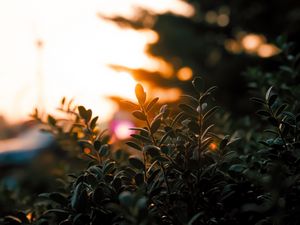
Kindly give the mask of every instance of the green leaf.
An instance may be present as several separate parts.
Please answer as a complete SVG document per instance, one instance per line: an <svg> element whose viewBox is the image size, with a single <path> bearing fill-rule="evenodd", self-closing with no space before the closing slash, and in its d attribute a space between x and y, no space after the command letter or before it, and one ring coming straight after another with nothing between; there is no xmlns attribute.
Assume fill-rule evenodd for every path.
<svg viewBox="0 0 300 225"><path fill-rule="evenodd" d="M241 164L235 164L229 167L229 171L233 171L239 173L243 172L246 168L246 166Z"/></svg>
<svg viewBox="0 0 300 225"><path fill-rule="evenodd" d="M167 104L161 106L159 115L162 114L162 117L165 119L169 116L170 112L170 111Z"/></svg>
<svg viewBox="0 0 300 225"><path fill-rule="evenodd" d="M219 145L219 149L222 150L226 147L229 141L229 136L225 136L224 140L223 138Z"/></svg>
<svg viewBox="0 0 300 225"><path fill-rule="evenodd" d="M156 103L159 99L157 96L156 98L155 98L148 104L146 108L146 112L152 111L151 110Z"/></svg>
<svg viewBox="0 0 300 225"><path fill-rule="evenodd" d="M274 94L270 96L268 100L268 105L271 106L274 104L278 96L279 95Z"/></svg>
<svg viewBox="0 0 300 225"><path fill-rule="evenodd" d="M12 216L8 215L10 216L5 216L5 221L10 223L7 223L8 225L13 224L11 225L18 224L22 224L22 221L18 218L14 216Z"/></svg>
<svg viewBox="0 0 300 225"><path fill-rule="evenodd" d="M261 116L263 116L270 117L271 115L268 111L262 110L260 110L255 113Z"/></svg>
<svg viewBox="0 0 300 225"><path fill-rule="evenodd" d="M210 94L218 88L217 86L213 86L209 88L208 88L205 93Z"/></svg>
<svg viewBox="0 0 300 225"><path fill-rule="evenodd" d="M130 136L140 141L147 143L151 143L152 141L147 137L142 135L136 134L131 134Z"/></svg>
<svg viewBox="0 0 300 225"><path fill-rule="evenodd" d="M148 145L144 147L144 151L146 152L153 157L159 156L160 154L160 149L157 147L153 145Z"/></svg>
<svg viewBox="0 0 300 225"><path fill-rule="evenodd" d="M92 116L92 111L91 109L87 110L86 110L84 106L78 106L78 109L80 117L84 119L86 122L86 123L89 122Z"/></svg>
<svg viewBox="0 0 300 225"><path fill-rule="evenodd" d="M273 126L278 127L279 123L277 119L273 117L268 117L268 120Z"/></svg>
<svg viewBox="0 0 300 225"><path fill-rule="evenodd" d="M96 140L94 143L94 147L96 151L97 149L97 151L101 149L99 148L103 145L102 144L99 140Z"/></svg>
<svg viewBox="0 0 300 225"><path fill-rule="evenodd" d="M218 110L220 109L218 108L220 107L216 106L212 108L204 114L203 119L203 120L207 119L211 116Z"/></svg>
<svg viewBox="0 0 300 225"><path fill-rule="evenodd" d="M186 104L182 104L184 103L180 104L179 103L179 108L185 112L186 114L194 117L197 117L198 115L197 111L195 110L190 106Z"/></svg>
<svg viewBox="0 0 300 225"><path fill-rule="evenodd" d="M201 140L203 140L205 136L208 132L214 125L215 124L212 124L206 128L203 132L201 136Z"/></svg>
<svg viewBox="0 0 300 225"><path fill-rule="evenodd" d="M273 91L273 86L271 86L267 91L265 96L265 100L268 102L271 95L272 89Z"/></svg>
<svg viewBox="0 0 300 225"><path fill-rule="evenodd" d="M115 168L116 163L112 161L105 163L104 167L103 168L103 172L104 174L108 174L112 172Z"/></svg>
<svg viewBox="0 0 300 225"><path fill-rule="evenodd" d="M83 183L79 183L76 187L71 198L71 207L75 210L79 212L82 212L86 210L88 205L87 206L88 197L87 190L86 192L85 186Z"/></svg>
<svg viewBox="0 0 300 225"><path fill-rule="evenodd" d="M171 127L173 127L177 122L178 121L181 119L184 114L184 112L179 112L181 113L178 113L174 119L171 124Z"/></svg>
<svg viewBox="0 0 300 225"><path fill-rule="evenodd" d="M61 204L59 205L65 206L69 203L68 202L67 198L60 193L56 192L51 193L49 195L49 199L50 199L55 202Z"/></svg>
<svg viewBox="0 0 300 225"><path fill-rule="evenodd" d="M187 125L190 131L191 131L196 134L198 134L200 129L200 127L196 121L192 120L190 121L189 121Z"/></svg>
<svg viewBox="0 0 300 225"><path fill-rule="evenodd" d="M263 105L264 105L267 103L263 100L259 98L253 97L249 99L252 101Z"/></svg>
<svg viewBox="0 0 300 225"><path fill-rule="evenodd" d="M135 91L136 97L140 105L144 105L144 104L146 100L146 94L142 85L141 84L137 84L135 88Z"/></svg>
<svg viewBox="0 0 300 225"><path fill-rule="evenodd" d="M183 95L180 97L184 97L190 100L194 105L198 105L199 103L199 101L194 97L190 95Z"/></svg>
<svg viewBox="0 0 300 225"><path fill-rule="evenodd" d="M130 164L134 167L138 169L144 169L144 163L138 158L134 156L132 156L128 158Z"/></svg>
<svg viewBox="0 0 300 225"><path fill-rule="evenodd" d="M147 117L142 111L138 110L135 110L137 111L132 112L133 116L134 116L138 119L144 121L148 120L147 119Z"/></svg>
<svg viewBox="0 0 300 225"><path fill-rule="evenodd" d="M92 130L96 127L97 119L98 121L98 116L97 116L95 117L94 117L90 123L90 127Z"/></svg>
<svg viewBox="0 0 300 225"><path fill-rule="evenodd" d="M101 146L99 151L99 155L102 157L107 156L109 153L109 145L107 144L105 144Z"/></svg>
<svg viewBox="0 0 300 225"><path fill-rule="evenodd" d="M200 212L194 215L189 221L187 225L193 225L199 217L205 214L205 212L201 211L203 212Z"/></svg>
<svg viewBox="0 0 300 225"><path fill-rule="evenodd" d="M134 199L132 195L129 191L126 191L122 192L119 196L119 200L121 204L127 207L129 207L133 204L134 200L133 202Z"/></svg>
<svg viewBox="0 0 300 225"><path fill-rule="evenodd" d="M198 77L196 77L192 82L193 85L195 90L199 93L203 92L204 87L204 83L202 78Z"/></svg>
<svg viewBox="0 0 300 225"><path fill-rule="evenodd" d="M127 145L131 147L140 151L142 151L142 147L134 142L129 141L125 143L127 144Z"/></svg>
<svg viewBox="0 0 300 225"><path fill-rule="evenodd" d="M275 113L275 116L279 116L288 106L288 104L283 104L279 107L278 108Z"/></svg>
<svg viewBox="0 0 300 225"><path fill-rule="evenodd" d="M161 124L161 120L159 118L157 119L152 121L152 122L150 126L150 130L152 134L156 132L159 128Z"/></svg>
<svg viewBox="0 0 300 225"><path fill-rule="evenodd" d="M47 121L48 119L48 124L52 125L50 126L55 126L57 121L56 120L55 118L50 115L48 115Z"/></svg>
<svg viewBox="0 0 300 225"><path fill-rule="evenodd" d="M144 184L144 175L141 173L137 173L134 178L136 184L139 186L143 184Z"/></svg>

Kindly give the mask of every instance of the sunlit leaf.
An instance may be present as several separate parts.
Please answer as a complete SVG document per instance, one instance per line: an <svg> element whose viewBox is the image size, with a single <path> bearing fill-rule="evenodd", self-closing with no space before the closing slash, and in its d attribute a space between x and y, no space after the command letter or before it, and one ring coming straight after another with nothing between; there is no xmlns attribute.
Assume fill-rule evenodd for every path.
<svg viewBox="0 0 300 225"><path fill-rule="evenodd" d="M147 119L147 117L142 111L138 110L135 110L137 111L132 112L133 116L134 116L138 119L144 121L148 120Z"/></svg>
<svg viewBox="0 0 300 225"><path fill-rule="evenodd" d="M151 111L151 110L156 103L159 99L158 97L157 97L153 99L147 106L146 110L147 112Z"/></svg>
<svg viewBox="0 0 300 225"><path fill-rule="evenodd" d="M135 91L136 97L139 103L142 105L145 103L146 99L146 94L142 85L141 84L137 84L135 88Z"/></svg>

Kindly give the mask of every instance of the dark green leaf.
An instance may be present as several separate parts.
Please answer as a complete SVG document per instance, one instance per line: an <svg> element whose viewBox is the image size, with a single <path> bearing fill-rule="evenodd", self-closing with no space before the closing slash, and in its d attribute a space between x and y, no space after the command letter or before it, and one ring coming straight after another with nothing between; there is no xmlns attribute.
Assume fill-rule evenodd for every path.
<svg viewBox="0 0 300 225"><path fill-rule="evenodd" d="M272 117L268 117L268 121L274 126L277 127L279 124L278 120L276 118Z"/></svg>
<svg viewBox="0 0 300 225"><path fill-rule="evenodd" d="M272 106L275 102L278 96L274 94L273 94L269 97L268 104L270 106Z"/></svg>
<svg viewBox="0 0 300 225"><path fill-rule="evenodd" d="M192 82L193 85L196 91L199 93L203 92L204 87L204 83L202 78L198 77L196 77Z"/></svg>
<svg viewBox="0 0 300 225"><path fill-rule="evenodd" d="M48 124L52 125L50 126L55 126L57 121L56 120L55 118L50 115L48 115Z"/></svg>
<svg viewBox="0 0 300 225"><path fill-rule="evenodd" d="M99 155L102 157L107 156L109 153L109 145L107 144L105 144L101 146L99 151Z"/></svg>
<svg viewBox="0 0 300 225"><path fill-rule="evenodd" d="M152 134L156 132L159 128L161 124L161 120L158 118L154 120L153 120L150 126L150 130Z"/></svg>
<svg viewBox="0 0 300 225"><path fill-rule="evenodd" d="M229 167L229 171L233 171L239 173L243 172L246 168L247 167L241 164L235 164Z"/></svg>
<svg viewBox="0 0 300 225"><path fill-rule="evenodd" d="M138 158L134 156L132 156L128 158L130 164L134 167L138 169L144 169L144 163Z"/></svg>
<svg viewBox="0 0 300 225"><path fill-rule="evenodd" d="M197 111L190 106L186 104L179 104L179 108L184 111L187 115L195 117L199 116L198 115Z"/></svg>
<svg viewBox="0 0 300 225"><path fill-rule="evenodd" d="M263 116L270 117L271 115L268 111L262 110L260 110L255 113L261 116Z"/></svg>
<svg viewBox="0 0 300 225"><path fill-rule="evenodd" d="M134 178L135 179L135 183L139 186L143 184L144 184L144 175L141 173L137 173Z"/></svg>
<svg viewBox="0 0 300 225"><path fill-rule="evenodd" d="M112 172L115 168L116 163L112 161L105 163L104 167L103 168L103 172L104 174L108 174Z"/></svg>
<svg viewBox="0 0 300 225"><path fill-rule="evenodd" d="M272 92L273 88L273 86L271 86L267 91L265 96L265 100L268 102Z"/></svg>
<svg viewBox="0 0 300 225"><path fill-rule="evenodd" d="M147 143L151 143L152 141L148 138L150 137L142 136L144 135L135 134L131 134L130 136L140 141Z"/></svg>
<svg viewBox="0 0 300 225"><path fill-rule="evenodd" d="M119 200L121 204L127 207L130 207L133 203L134 198L133 198L132 194L128 191L126 191L122 192L119 196Z"/></svg>
<svg viewBox="0 0 300 225"><path fill-rule="evenodd" d="M127 145L135 149L142 151L142 147L139 145L133 142L129 141L125 143L127 144Z"/></svg>
<svg viewBox="0 0 300 225"><path fill-rule="evenodd" d="M253 97L249 99L252 101L263 105L264 105L267 103L263 100L259 98Z"/></svg>
<svg viewBox="0 0 300 225"><path fill-rule="evenodd" d="M153 145L148 145L144 147L144 151L151 155L153 157L159 156L160 154L160 149L157 147Z"/></svg>
<svg viewBox="0 0 300 225"><path fill-rule="evenodd" d="M288 106L287 104L283 104L279 107L278 108L275 113L275 116L279 116Z"/></svg>
<svg viewBox="0 0 300 225"><path fill-rule="evenodd" d="M220 109L218 108L220 107L216 106L212 108L204 114L203 119L204 120L206 120L211 116L218 110Z"/></svg>
<svg viewBox="0 0 300 225"><path fill-rule="evenodd" d="M94 117L90 123L90 127L92 130L96 127L97 119L98 121L98 116L97 116L95 117Z"/></svg>
<svg viewBox="0 0 300 225"><path fill-rule="evenodd" d="M219 149L222 150L226 147L229 141L229 136L225 136L224 140L223 138L219 145Z"/></svg>

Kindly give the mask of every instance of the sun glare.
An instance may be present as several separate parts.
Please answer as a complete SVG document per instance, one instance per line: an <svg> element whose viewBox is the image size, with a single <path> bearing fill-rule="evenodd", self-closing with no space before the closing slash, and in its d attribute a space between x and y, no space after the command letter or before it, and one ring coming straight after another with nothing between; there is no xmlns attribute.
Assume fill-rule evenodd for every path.
<svg viewBox="0 0 300 225"><path fill-rule="evenodd" d="M139 32L129 29L122 29L115 25L99 18L97 13L134 15L134 9L138 6L142 6L157 12L164 12L168 11L185 16L192 16L195 10L187 3L177 0L162 0L150 1L128 0L120 1L114 0L108 1L92 0L88 2L81 0L43 0L30 0L26 1L16 0L5 1L0 0L0 29L1 33L0 42L0 88L0 115L4 115L10 122L16 122L27 118L35 106L47 112L53 112L63 96L75 99L75 103L84 105L100 115L103 120L110 119L117 109L117 105L109 100L106 96L119 96L130 100L134 100L134 93L135 81L129 73L113 71L108 65L115 64L133 68L143 68L153 71L162 69L166 76L172 72L172 68L160 59L152 58L145 54L146 43L155 43L159 38L158 34L149 30ZM36 46L37 41L44 44Z"/></svg>

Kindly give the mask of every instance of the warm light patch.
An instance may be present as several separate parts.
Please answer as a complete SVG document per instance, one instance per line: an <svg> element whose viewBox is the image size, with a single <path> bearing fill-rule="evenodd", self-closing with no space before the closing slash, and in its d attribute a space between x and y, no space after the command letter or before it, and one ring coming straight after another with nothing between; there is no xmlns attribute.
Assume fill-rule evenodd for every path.
<svg viewBox="0 0 300 225"><path fill-rule="evenodd" d="M265 37L263 35L251 34L247 34L242 38L241 43L245 50L250 53L255 52L258 48L259 46L265 42Z"/></svg>
<svg viewBox="0 0 300 225"><path fill-rule="evenodd" d="M213 142L209 145L209 149L213 151L217 150L217 144Z"/></svg>
<svg viewBox="0 0 300 225"><path fill-rule="evenodd" d="M30 212L26 214L26 218L30 221L32 221L32 213Z"/></svg>
<svg viewBox="0 0 300 225"><path fill-rule="evenodd" d="M233 53L237 54L241 52L242 52L242 48L241 46L236 40L232 39L229 39L225 41L224 45L226 50Z"/></svg>
<svg viewBox="0 0 300 225"><path fill-rule="evenodd" d="M159 97L160 101L160 103L164 102L177 101L182 93L182 91L178 88L169 88L167 89L163 88L149 87L151 88L147 88L156 96L154 97Z"/></svg>
<svg viewBox="0 0 300 225"><path fill-rule="evenodd" d="M193 75L193 72L191 68L189 67L185 67L181 68L177 73L177 76L179 80L184 81L186 81L191 79Z"/></svg>
<svg viewBox="0 0 300 225"><path fill-rule="evenodd" d="M225 14L222 14L218 16L217 21L218 25L222 27L224 27L228 25L229 23L229 16Z"/></svg>
<svg viewBox="0 0 300 225"><path fill-rule="evenodd" d="M88 148L84 148L84 153L86 154L90 154L91 152L92 151Z"/></svg>
<svg viewBox="0 0 300 225"><path fill-rule="evenodd" d="M279 53L279 49L275 46L270 44L262 44L258 49L257 53L260 57L267 58L275 55Z"/></svg>
<svg viewBox="0 0 300 225"><path fill-rule="evenodd" d="M118 140L124 140L130 138L130 135L134 133L135 132L129 129L135 126L134 125L131 121L127 120L117 120L112 122L112 131L115 136Z"/></svg>

